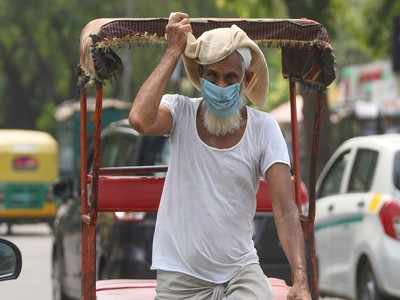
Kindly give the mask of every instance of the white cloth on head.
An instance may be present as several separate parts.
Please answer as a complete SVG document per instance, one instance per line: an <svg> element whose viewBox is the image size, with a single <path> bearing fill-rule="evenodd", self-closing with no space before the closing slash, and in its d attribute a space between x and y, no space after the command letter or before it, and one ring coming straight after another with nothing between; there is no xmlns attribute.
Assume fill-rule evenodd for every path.
<svg viewBox="0 0 400 300"><path fill-rule="evenodd" d="M203 32L197 39L191 32L187 32L187 42L183 57L182 56L185 69L189 79L196 88L201 92L201 69L198 65L208 65L216 63L231 55L236 49L246 48L251 51L251 58L247 55L245 49L242 53L246 64L250 61L249 65L247 69L252 75L248 78L248 82L244 94L247 98L259 107L262 107L267 99L268 85L269 80L268 69L264 55L259 46L252 40L248 36L242 29L235 25L228 28L218 28Z"/></svg>
<svg viewBox="0 0 400 300"><path fill-rule="evenodd" d="M251 63L252 56L251 55L251 50L248 48L242 47L235 50L241 55L244 65L244 69L247 70L249 67Z"/></svg>
<svg viewBox="0 0 400 300"><path fill-rule="evenodd" d="M209 146L200 139L196 125L196 114L202 98L194 99L179 95L164 95L160 104L169 109L173 120L173 127L170 134L170 161L158 212L153 247L152 269L184 273L196 278L215 283L223 283L231 279L242 267L259 262L252 238L254 231L253 221L256 210L256 195L258 187L258 178L263 177L266 171L275 163L290 164L288 150L281 131L277 123L270 114L247 107L247 122L245 131L240 141L230 148L220 149Z"/></svg>

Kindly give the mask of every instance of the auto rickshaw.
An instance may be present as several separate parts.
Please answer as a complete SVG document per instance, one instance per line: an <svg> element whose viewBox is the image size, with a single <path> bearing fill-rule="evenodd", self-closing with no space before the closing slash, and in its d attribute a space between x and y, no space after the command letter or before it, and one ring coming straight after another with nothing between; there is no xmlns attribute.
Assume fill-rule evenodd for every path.
<svg viewBox="0 0 400 300"><path fill-rule="evenodd" d="M167 166L100 168L102 102L104 81L115 76L121 68L122 63L111 47L157 45L165 43L165 29L168 19L164 18L145 19L96 19L89 23L81 32L80 64L81 72L79 81L81 108L81 184L82 254L82 300L104 299L154 299L156 282L145 280L109 280L96 282L96 220L98 212L133 211L153 212L157 210L165 178L159 172L167 172ZM301 213L301 219L306 242L307 258L309 262L309 277L312 299L317 300L319 296L317 274L317 265L314 240L315 196L316 166L319 146L319 133L322 97L327 87L335 78L333 50L326 30L320 23L306 19L231 19L193 18L191 22L193 34L197 37L205 31L220 27L228 27L235 24L244 30L253 40L264 46L282 48L282 74L289 82L291 108L292 146L295 199ZM296 109L296 82L304 84L317 92L314 126L309 184L309 205L308 214L304 215L300 208L300 183L299 144ZM88 171L87 162L88 149L87 140L87 90L91 85L96 87L96 108L94 118L94 153L92 169ZM271 279L275 299L285 299L289 287L282 281ZM265 198L257 198L257 211L272 211Z"/></svg>
<svg viewBox="0 0 400 300"><path fill-rule="evenodd" d="M12 224L21 223L29 223L46 222L51 226L56 212L56 204L52 192L52 185L58 178L58 143L47 133L38 131L26 130L12 130L2 129L0 132L0 224L3 223L7 224L7 233L11 235L12 229Z"/></svg>

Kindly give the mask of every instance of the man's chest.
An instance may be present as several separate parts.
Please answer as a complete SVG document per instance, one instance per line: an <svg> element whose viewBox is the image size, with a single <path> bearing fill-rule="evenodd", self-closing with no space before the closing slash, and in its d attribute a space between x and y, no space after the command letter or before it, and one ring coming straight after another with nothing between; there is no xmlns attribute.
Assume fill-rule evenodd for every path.
<svg viewBox="0 0 400 300"><path fill-rule="evenodd" d="M233 147L239 143L244 136L246 127L245 124L239 128L228 134L224 135L220 135L218 136L210 134L203 124L202 119L197 119L196 124L196 128L198 135L202 142L211 147L219 149L228 149Z"/></svg>
<svg viewBox="0 0 400 300"><path fill-rule="evenodd" d="M255 150L256 147L250 147L246 139L240 142L240 144L230 149L216 149L211 147L198 139L180 139L181 143L172 144L172 164L178 163L179 175L186 182L194 182L198 183L204 179L206 181L211 180L217 185L226 183L233 184L253 183L257 176L260 159Z"/></svg>

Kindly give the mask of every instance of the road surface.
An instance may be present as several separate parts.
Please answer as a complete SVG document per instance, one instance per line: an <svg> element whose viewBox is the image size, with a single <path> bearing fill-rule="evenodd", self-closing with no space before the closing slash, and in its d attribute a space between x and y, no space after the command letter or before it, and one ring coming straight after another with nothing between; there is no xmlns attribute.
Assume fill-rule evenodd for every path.
<svg viewBox="0 0 400 300"><path fill-rule="evenodd" d="M0 296L1 300L24 300L28 299L43 300L51 300L51 293L50 260L52 238L49 227L45 224L33 225L15 225L13 228L13 235L9 236L5 236L6 226L0 226L0 237L7 239L16 244L21 251L22 255L22 270L18 279L9 281L4 281L0 282Z"/></svg>

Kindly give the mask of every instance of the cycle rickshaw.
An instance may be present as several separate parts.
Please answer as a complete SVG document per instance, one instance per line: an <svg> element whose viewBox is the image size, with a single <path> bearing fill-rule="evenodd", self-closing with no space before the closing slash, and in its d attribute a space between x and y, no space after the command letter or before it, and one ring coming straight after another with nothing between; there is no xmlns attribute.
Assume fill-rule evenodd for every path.
<svg viewBox="0 0 400 300"><path fill-rule="evenodd" d="M167 172L167 166L131 167L121 167L105 168L100 166L101 140L101 118L104 81L114 76L121 67L121 61L111 48L116 47L149 44L159 44L165 42L164 32L168 19L164 18L135 19L97 19L90 22L82 31L81 37L79 86L81 95L80 100L81 131L80 182L82 229L82 300L102 299L153 299L155 292L155 281L131 280L107 280L96 283L96 217L99 212L131 211L150 212L157 210L164 182L164 177L142 176L147 174ZM307 255L310 263L309 277L312 299L319 299L317 265L314 240L316 164L318 157L322 97L327 87L335 78L333 50L326 30L320 23L307 19L228 19L194 18L191 22L193 33L196 37L205 31L219 27L230 27L233 23L244 30L248 36L263 46L282 48L282 71L284 78L288 79L290 92L293 165L295 197L300 213L300 182L299 137L296 110L296 81L305 84L318 92L315 111L309 184L309 207L307 216L301 213L302 226L306 242ZM93 138L94 150L92 169L88 171L87 162L88 153L87 136L87 101L86 90L93 85L96 90L96 108L94 118L95 133ZM275 299L285 299L288 288L283 281L271 279ZM257 211L271 211L270 205L263 199L257 199Z"/></svg>

